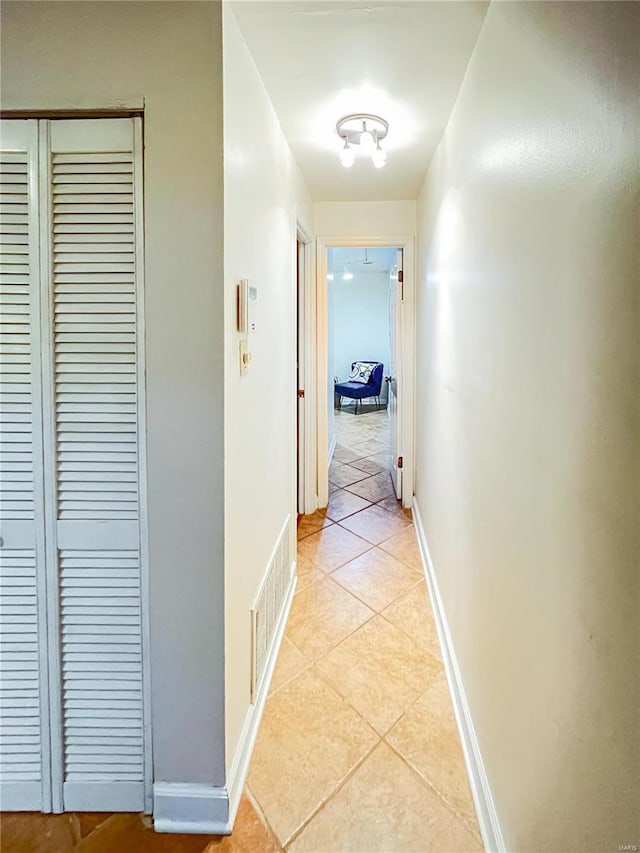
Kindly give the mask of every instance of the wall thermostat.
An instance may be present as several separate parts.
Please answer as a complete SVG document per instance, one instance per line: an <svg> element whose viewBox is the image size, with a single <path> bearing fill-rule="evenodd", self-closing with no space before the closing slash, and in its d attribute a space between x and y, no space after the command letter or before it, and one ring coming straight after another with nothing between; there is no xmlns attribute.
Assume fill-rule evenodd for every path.
<svg viewBox="0 0 640 853"><path fill-rule="evenodd" d="M242 279L238 286L238 330L240 333L247 334L255 332L257 328L256 309L258 294L257 287L250 284L249 279Z"/></svg>

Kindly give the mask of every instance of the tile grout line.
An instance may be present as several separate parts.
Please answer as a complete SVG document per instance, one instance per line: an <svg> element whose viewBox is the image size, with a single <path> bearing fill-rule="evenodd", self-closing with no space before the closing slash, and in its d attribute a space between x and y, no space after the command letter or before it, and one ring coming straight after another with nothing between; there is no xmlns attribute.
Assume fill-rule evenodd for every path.
<svg viewBox="0 0 640 853"><path fill-rule="evenodd" d="M403 762L422 781L433 791L441 802L447 809L449 813L459 821L468 832L481 841L481 837L477 832L472 832L465 819L446 798L445 796L428 777L405 756L400 751L394 744L386 739L392 730L407 712L405 712L384 735L381 739ZM409 707L417 703L419 699Z"/></svg>
<svg viewBox="0 0 640 853"><path fill-rule="evenodd" d="M373 728L372 730L379 737L369 750L364 753L338 784L313 810L303 821L300 825L288 838L283 844L285 851L288 850L289 845L293 843L302 833L313 820L325 807L345 785L379 745L383 740ZM372 727L368 724L371 729Z"/></svg>
<svg viewBox="0 0 640 853"><path fill-rule="evenodd" d="M252 790L248 781L247 780L244 787L245 795L254 809L259 819L268 830L271 835L277 842L278 846L281 851L284 851L284 846L279 837L270 823L256 795Z"/></svg>
<svg viewBox="0 0 640 853"><path fill-rule="evenodd" d="M346 587L338 580L334 579L339 586L359 601L370 609L374 611L374 614L382 616L382 611L393 604L421 582L419 580L415 583L405 589L394 598L383 606L382 610L377 610L371 603L366 601L356 593ZM388 623L397 628L398 626L393 625L388 619L385 619ZM411 641L415 643L414 639L410 637ZM339 568L346 568L343 566Z"/></svg>

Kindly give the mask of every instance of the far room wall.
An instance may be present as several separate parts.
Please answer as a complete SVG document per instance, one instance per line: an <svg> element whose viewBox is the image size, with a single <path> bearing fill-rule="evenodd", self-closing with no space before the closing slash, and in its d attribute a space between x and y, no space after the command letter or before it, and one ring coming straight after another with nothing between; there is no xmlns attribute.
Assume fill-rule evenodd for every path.
<svg viewBox="0 0 640 853"><path fill-rule="evenodd" d="M388 376L389 364L389 273L379 272L371 273L354 271L352 280L344 282L339 274L329 285L333 307L333 334L330 343L333 353L333 372L329 378L332 383L334 375L342 381L348 378L353 360L378 361L384 363L384 373ZM387 383L383 383L381 396L387 399Z"/></svg>

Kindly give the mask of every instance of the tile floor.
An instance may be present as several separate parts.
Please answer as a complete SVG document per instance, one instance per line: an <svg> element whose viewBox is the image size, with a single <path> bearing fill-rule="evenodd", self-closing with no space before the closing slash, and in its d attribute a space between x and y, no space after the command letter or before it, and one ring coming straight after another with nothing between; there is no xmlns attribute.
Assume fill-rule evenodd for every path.
<svg viewBox="0 0 640 853"><path fill-rule="evenodd" d="M330 471L330 500L327 509L301 519L298 529L298 585L248 777L247 790L284 850L318 853L433 851L439 853L483 850L466 773L410 513L402 509L395 498L389 474L389 423L386 411L359 414L336 412L337 444Z"/></svg>
<svg viewBox="0 0 640 853"><path fill-rule="evenodd" d="M330 471L330 500L327 509L302 518L298 527L298 586L274 675L233 836L227 837L155 834L148 818L132 814L3 815L0 825L0 848L3 853L268 853L279 851L323 853L372 853L376 851L449 853L483 851L466 774L410 514L398 506L389 477L389 424L386 412L365 411L356 416L350 411L336 412L337 444Z"/></svg>

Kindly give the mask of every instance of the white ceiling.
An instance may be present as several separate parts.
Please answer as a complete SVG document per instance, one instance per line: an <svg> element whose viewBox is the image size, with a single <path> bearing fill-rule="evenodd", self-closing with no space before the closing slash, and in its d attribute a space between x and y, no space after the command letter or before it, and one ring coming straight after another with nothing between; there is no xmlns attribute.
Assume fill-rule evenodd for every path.
<svg viewBox="0 0 640 853"><path fill-rule="evenodd" d="M338 275L342 274L346 269L354 274L389 273L396 262L397 250L393 248L386 248L374 247L366 249L366 256L364 248L340 247L328 248L328 261L327 265L328 271ZM364 264L365 256L368 262Z"/></svg>
<svg viewBox="0 0 640 853"><path fill-rule="evenodd" d="M351 201L415 199L425 173L446 126L489 3L480 0L411 0L233 0L231 6L261 75L299 167L316 201ZM386 167L376 170L369 159L357 159L351 170L342 168L337 153L341 145L334 126L343 115L355 112L369 112L383 116L391 125L384 145L388 153Z"/></svg>

